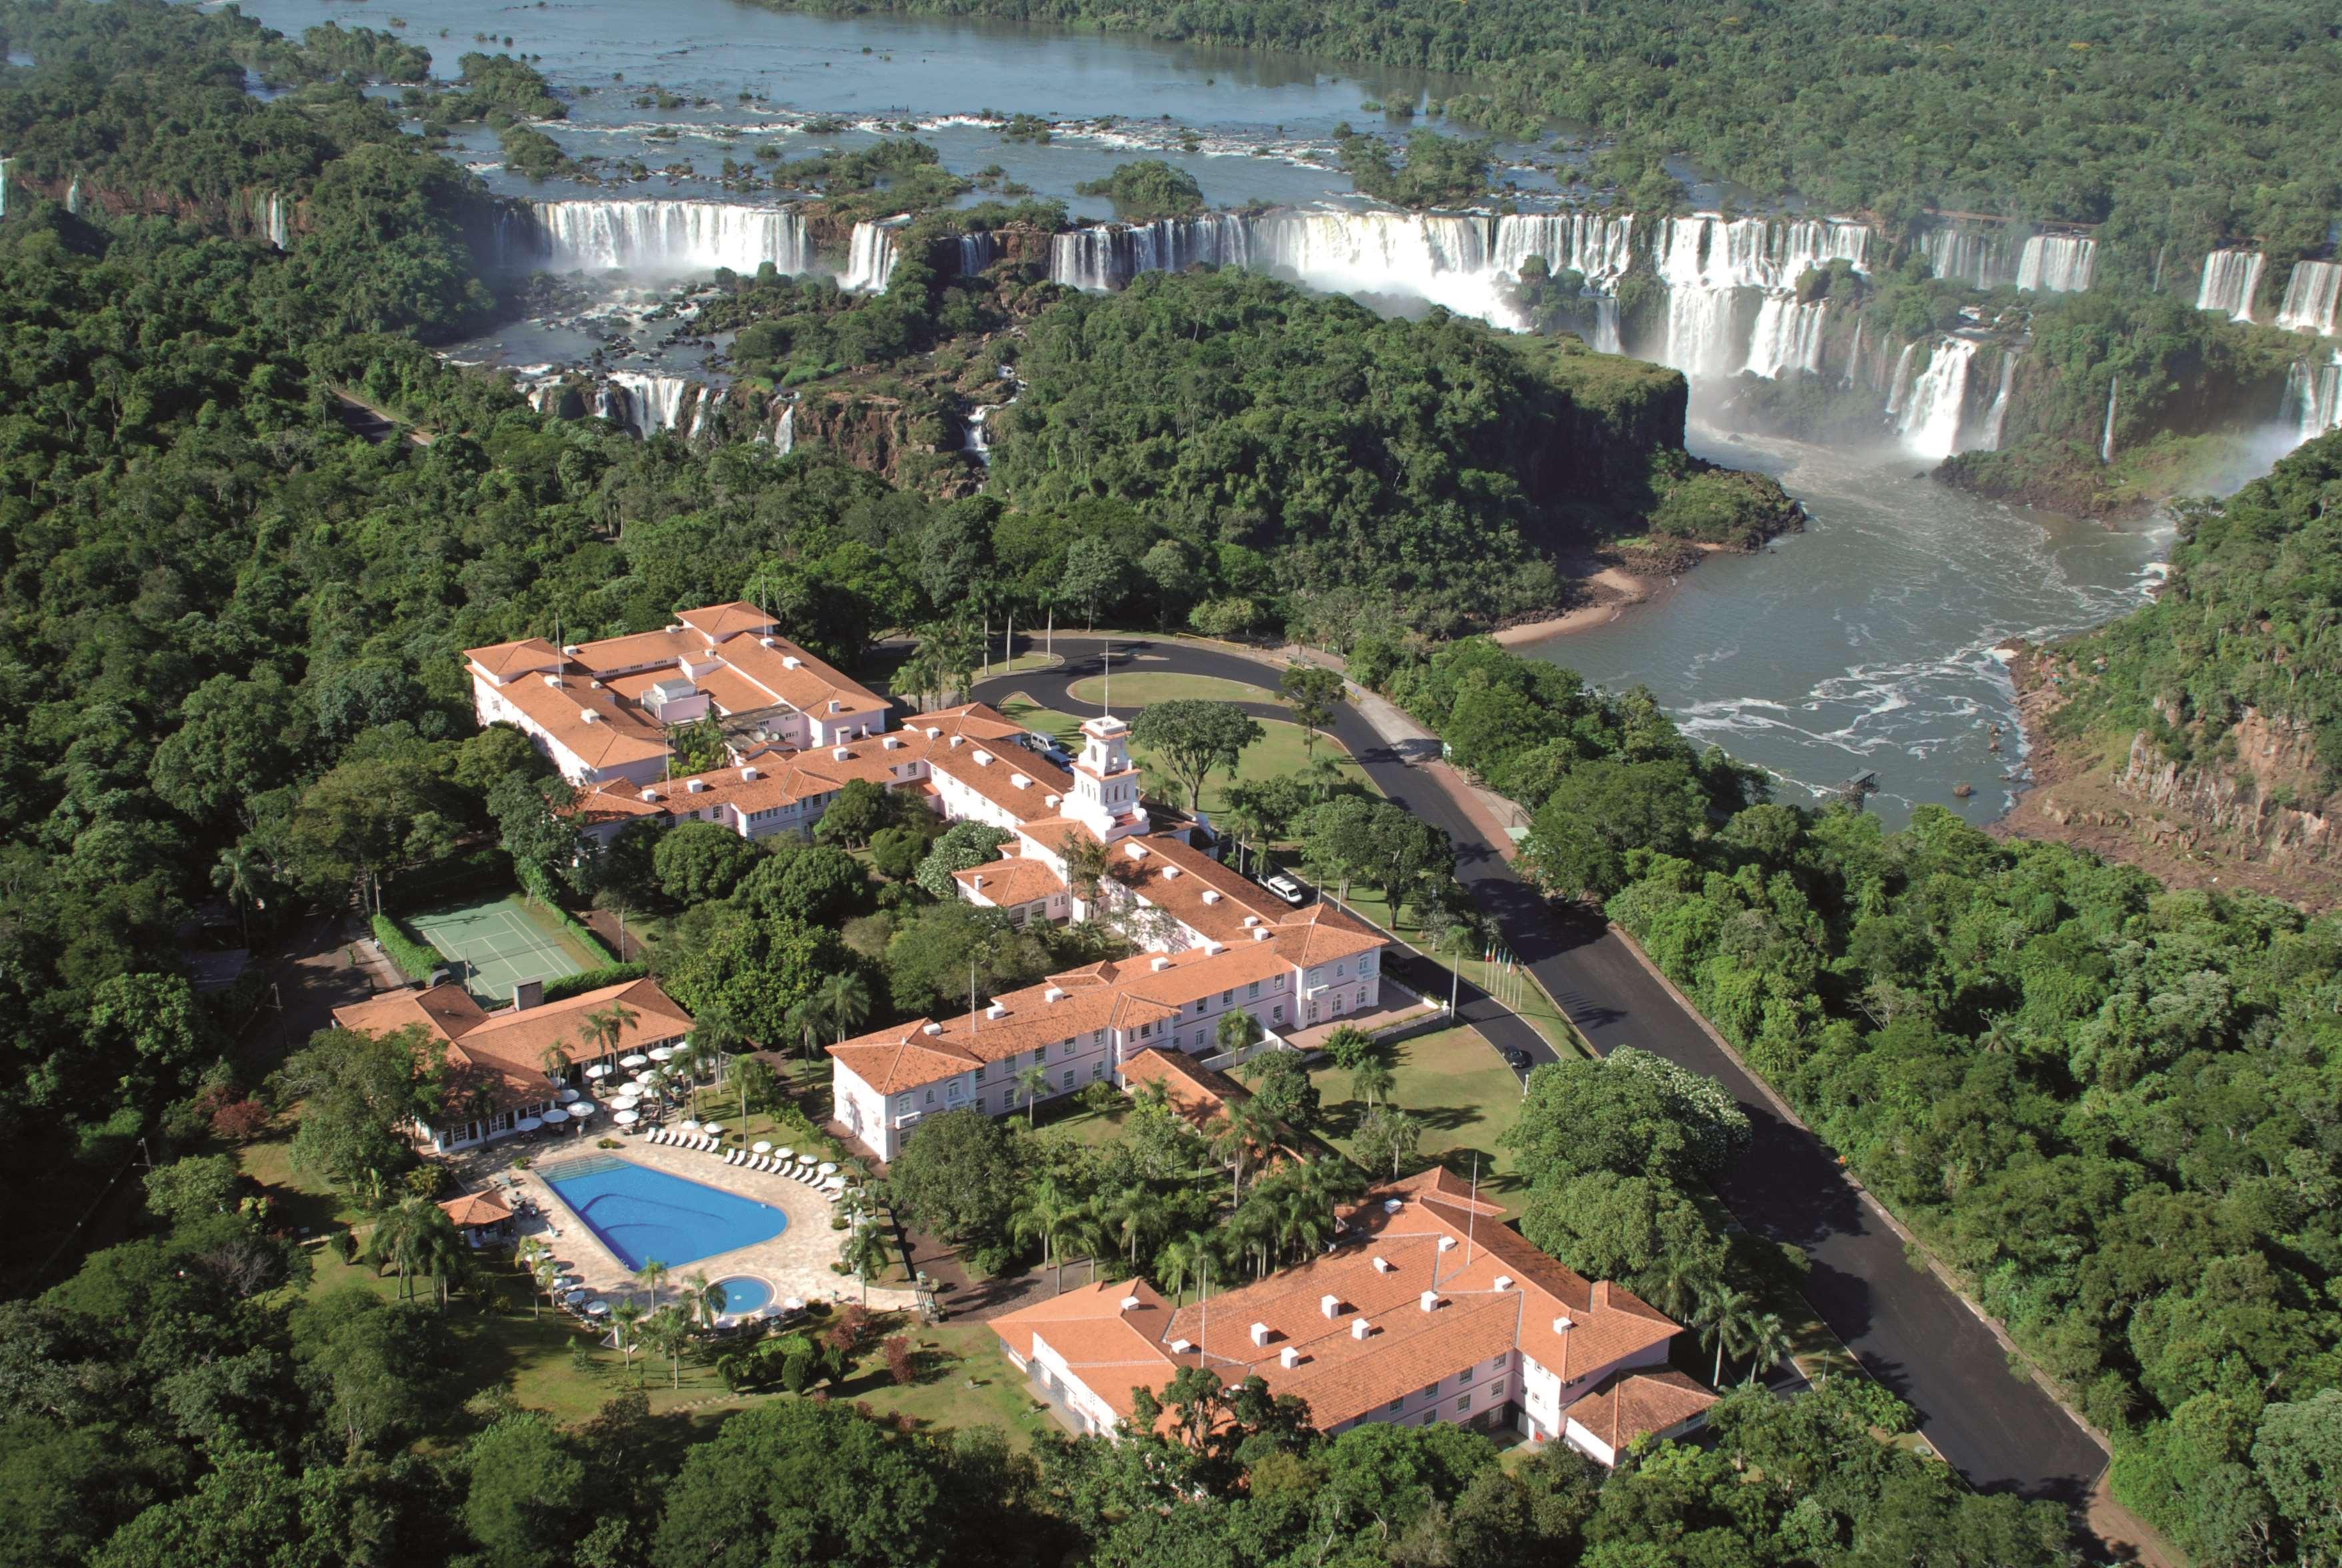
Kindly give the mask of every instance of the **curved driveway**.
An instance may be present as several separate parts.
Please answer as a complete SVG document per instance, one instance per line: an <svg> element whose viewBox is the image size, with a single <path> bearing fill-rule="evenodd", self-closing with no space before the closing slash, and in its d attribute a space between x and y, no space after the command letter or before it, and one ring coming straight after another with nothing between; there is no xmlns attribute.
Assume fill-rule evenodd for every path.
<svg viewBox="0 0 2342 1568"><path fill-rule="evenodd" d="M1873 1373L1920 1412L1925 1437L1976 1486L2062 1501L2079 1512L2107 1460L2103 1450L2038 1386L2013 1376L1996 1336L1947 1287L1906 1261L1904 1243L1812 1134L1782 1117L1754 1082L1597 917L1564 915L1516 876L1492 843L1431 772L1412 765L1346 704L1329 727L1386 796L1449 834L1457 851L1457 875L1539 981L1600 1052L1632 1044L1722 1081L1735 1094L1755 1129L1752 1149L1718 1189L1727 1207L1756 1233L1800 1246L1812 1263L1805 1294L1815 1309ZM1255 660L1181 642L1114 636L1115 671L1178 673L1272 686L1275 674ZM1021 691L1046 706L1077 714L1096 709L1071 697L1069 685L1101 673L1106 638L1061 637L1063 665L979 682L975 697L992 703ZM1462 1012L1499 1046L1526 1050L1540 1063L1555 1057L1533 1029L1484 995L1467 1003ZM1290 717L1275 705L1243 704L1256 717Z"/></svg>

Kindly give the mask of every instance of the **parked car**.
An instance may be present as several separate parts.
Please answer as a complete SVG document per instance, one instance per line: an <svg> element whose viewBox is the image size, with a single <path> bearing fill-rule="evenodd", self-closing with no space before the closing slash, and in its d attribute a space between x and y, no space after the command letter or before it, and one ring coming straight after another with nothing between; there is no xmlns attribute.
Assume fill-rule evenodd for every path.
<svg viewBox="0 0 2342 1568"><path fill-rule="evenodd" d="M1290 905L1298 906L1306 903L1308 896L1308 890L1294 877L1283 873L1275 873L1262 879L1262 885Z"/></svg>
<svg viewBox="0 0 2342 1568"><path fill-rule="evenodd" d="M1519 1048L1506 1048L1503 1053L1504 1059L1516 1070L1528 1070L1533 1064L1533 1059L1527 1052Z"/></svg>

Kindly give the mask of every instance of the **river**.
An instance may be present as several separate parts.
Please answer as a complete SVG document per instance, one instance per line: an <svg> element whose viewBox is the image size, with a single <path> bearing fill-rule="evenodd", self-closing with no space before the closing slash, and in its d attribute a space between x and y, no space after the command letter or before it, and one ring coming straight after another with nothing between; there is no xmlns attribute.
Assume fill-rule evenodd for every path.
<svg viewBox="0 0 2342 1568"><path fill-rule="evenodd" d="M431 49L438 74L455 75L463 52L505 47L530 57L571 103L570 119L546 128L567 151L692 169L606 188L534 184L501 167L493 134L467 131L456 148L498 192L514 195L726 199L715 178L725 157L746 161L770 143L789 157L913 129L965 175L991 167L1092 219L1110 216L1106 203L1075 191L1142 148L1189 169L1212 204L1357 205L1329 154L1336 125L1381 123L1366 102L1419 104L1459 90L1458 80L1329 65L1298 56L1184 46L1008 25L775 12L723 0L594 0L485 8L443 0L397 0L402 37ZM2112 529L1986 503L1916 477L1917 459L1890 446L1854 452L1693 429L1692 448L1716 462L1775 473L1812 514L1809 531L1756 555L1713 557L1658 602L1606 625L1526 649L1607 686L1646 684L1690 734L1776 774L1783 799L1816 799L1860 772L1878 775L1872 808L1893 824L1930 801L1981 824L2005 810L2022 762L2010 681L1992 649L2007 639L2081 629L2142 603L2170 534L2158 528ZM558 326L514 327L481 352L514 363L584 356L594 342ZM246 13L292 34L322 19L315 0L248 0ZM1552 154L1506 147L1510 179L1526 195L1553 189ZM1043 141L1011 136L986 111L1085 122ZM385 25L389 8L332 7L345 25ZM668 110L636 106L653 85L685 102ZM851 123L843 134L806 125L828 116Z"/></svg>

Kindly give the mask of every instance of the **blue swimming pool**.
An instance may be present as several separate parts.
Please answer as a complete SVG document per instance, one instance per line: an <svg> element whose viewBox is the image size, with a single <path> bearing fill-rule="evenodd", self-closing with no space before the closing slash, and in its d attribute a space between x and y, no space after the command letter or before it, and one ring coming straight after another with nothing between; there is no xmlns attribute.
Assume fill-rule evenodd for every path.
<svg viewBox="0 0 2342 1568"><path fill-rule="evenodd" d="M787 1215L779 1208L605 1154L586 1158L543 1172L546 1183L630 1273L655 1259L673 1268L778 1236L787 1228Z"/></svg>
<svg viewBox="0 0 2342 1568"><path fill-rule="evenodd" d="M724 1293L723 1315L736 1317L758 1311L769 1305L774 1298L772 1287L765 1281L756 1276L729 1276L716 1283Z"/></svg>

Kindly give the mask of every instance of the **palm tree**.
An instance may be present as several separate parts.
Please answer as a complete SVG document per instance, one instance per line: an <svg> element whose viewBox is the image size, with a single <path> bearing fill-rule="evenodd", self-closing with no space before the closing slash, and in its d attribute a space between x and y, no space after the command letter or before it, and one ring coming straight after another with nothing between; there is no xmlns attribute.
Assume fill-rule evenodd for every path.
<svg viewBox="0 0 2342 1568"><path fill-rule="evenodd" d="M837 1042L842 1043L867 1019L871 1009L871 995L867 983L858 974L842 971L825 979L816 990L816 1000L835 1031Z"/></svg>
<svg viewBox="0 0 2342 1568"><path fill-rule="evenodd" d="M1120 1238L1126 1248L1126 1258L1135 1269L1137 1251L1142 1241L1159 1228L1163 1216L1161 1204L1154 1192L1143 1183L1134 1182L1125 1184L1103 1199L1098 1205L1099 1217L1111 1233Z"/></svg>
<svg viewBox="0 0 2342 1568"><path fill-rule="evenodd" d="M616 1346L620 1350L626 1364L631 1368L636 1352L640 1346L640 1325L646 1314L639 1303L628 1300L615 1307L610 1315Z"/></svg>
<svg viewBox="0 0 2342 1568"><path fill-rule="evenodd" d="M844 1250L843 1260L861 1282L863 1304L866 1306L868 1285L872 1277L884 1270L888 1262L888 1250L883 1229L876 1222L866 1222L852 1230Z"/></svg>
<svg viewBox="0 0 2342 1568"><path fill-rule="evenodd" d="M713 1328L725 1311L727 1303L726 1293L720 1284L708 1280L704 1273L696 1273L686 1277L682 1287L682 1302L687 1311L707 1327Z"/></svg>
<svg viewBox="0 0 2342 1568"><path fill-rule="evenodd" d="M1395 1085L1395 1074L1391 1067L1378 1058L1367 1057L1351 1071L1350 1079L1354 1095L1371 1107L1384 1095L1387 1094Z"/></svg>
<svg viewBox="0 0 2342 1568"><path fill-rule="evenodd" d="M1175 1292L1175 1306L1179 1303L1187 1283L1199 1283L1207 1273L1212 1261L1212 1245L1208 1237L1200 1231L1190 1230L1165 1243L1156 1253L1155 1263L1158 1284L1170 1286Z"/></svg>
<svg viewBox="0 0 2342 1568"><path fill-rule="evenodd" d="M1038 1099L1046 1094L1050 1083L1047 1066L1036 1060L1017 1073L1016 1080L1016 1086L1026 1095L1028 1113L1028 1128L1033 1127Z"/></svg>
<svg viewBox="0 0 2342 1568"><path fill-rule="evenodd" d="M1656 1263L1650 1277L1652 1303L1678 1322L1686 1322L1708 1290L1717 1282L1698 1270L1687 1268L1679 1259L1668 1258Z"/></svg>
<svg viewBox="0 0 2342 1568"><path fill-rule="evenodd" d="M1792 1347L1791 1336L1777 1313L1766 1313L1756 1317L1746 1325L1746 1353L1750 1358L1746 1382L1753 1383L1762 1373L1768 1372L1788 1355Z"/></svg>
<svg viewBox="0 0 2342 1568"><path fill-rule="evenodd" d="M1319 804L1328 799L1335 789L1343 784L1344 779L1339 758L1330 753L1325 755L1316 757L1306 764L1301 773Z"/></svg>
<svg viewBox="0 0 2342 1568"><path fill-rule="evenodd" d="M801 1039L806 1056L810 1060L814 1057L825 1010L816 997L806 997L792 1004L785 1014L785 1022L787 1028Z"/></svg>
<svg viewBox="0 0 2342 1568"><path fill-rule="evenodd" d="M428 1267L434 1253L430 1218L445 1219L444 1213L424 1199L409 1197L379 1216L368 1241L368 1254L378 1269L385 1264L395 1268L399 1282L399 1299L408 1299L410 1273Z"/></svg>
<svg viewBox="0 0 2342 1568"><path fill-rule="evenodd" d="M622 1002L613 1001L606 1008L587 1014L581 1022L581 1030L587 1041L606 1061L616 1054L626 1030L639 1021L639 1014L625 1006Z"/></svg>
<svg viewBox="0 0 2342 1568"><path fill-rule="evenodd" d="M1212 1145L1214 1153L1230 1166L1233 1174L1232 1203L1241 1203L1246 1168L1255 1151L1273 1148L1276 1128L1273 1118L1253 1098L1246 1097L1230 1101L1224 1108L1221 1125Z"/></svg>
<svg viewBox="0 0 2342 1568"><path fill-rule="evenodd" d="M545 1288L540 1271L550 1260L549 1252L542 1239L528 1236L520 1242L515 1251L515 1263L523 1273L537 1283L541 1291ZM532 1316L537 1315L538 1310L532 1292Z"/></svg>
<svg viewBox="0 0 2342 1568"><path fill-rule="evenodd" d="M652 1311L657 1310L657 1296L659 1288L670 1273L669 1267L663 1261L654 1258L646 1261L637 1272L649 1292Z"/></svg>
<svg viewBox="0 0 2342 1568"><path fill-rule="evenodd" d="M254 908L265 908L265 893L275 885L270 862L256 850L239 843L222 850L211 874L212 884L238 909L246 945L250 944L249 914Z"/></svg>
<svg viewBox="0 0 2342 1568"><path fill-rule="evenodd" d="M1695 1319L1703 1347L1714 1345L1716 1360L1710 1384L1720 1384L1722 1365L1727 1353L1736 1357L1746 1353L1757 1304L1755 1297L1735 1287L1727 1286L1707 1297Z"/></svg>
<svg viewBox="0 0 2342 1568"><path fill-rule="evenodd" d="M1219 828L1235 843L1239 851L1239 874L1243 874L1246 848L1267 836L1267 825L1256 810L1245 806L1232 806L1222 813L1217 820Z"/></svg>
<svg viewBox="0 0 2342 1568"><path fill-rule="evenodd" d="M684 1308L679 1303L654 1313L641 1324L642 1340L653 1352L668 1355L671 1363L672 1387L679 1391L680 1357L691 1343L691 1323Z"/></svg>
<svg viewBox="0 0 2342 1568"><path fill-rule="evenodd" d="M1063 1251L1066 1245L1076 1244L1088 1232L1089 1210L1051 1175L1027 1189L1011 1215L1011 1231L1021 1240L1041 1240L1045 1245L1045 1263L1055 1263L1056 1293L1063 1294Z"/></svg>
<svg viewBox="0 0 2342 1568"><path fill-rule="evenodd" d="M1256 1278L1266 1277L1279 1232L1276 1188L1264 1183L1256 1185L1251 1196L1237 1207L1226 1223L1225 1229L1240 1254L1248 1254L1254 1259Z"/></svg>
<svg viewBox="0 0 2342 1568"><path fill-rule="evenodd" d="M545 1045L540 1054L540 1064L548 1079L557 1087L565 1082L570 1064L567 1044L563 1040L556 1039Z"/></svg>

